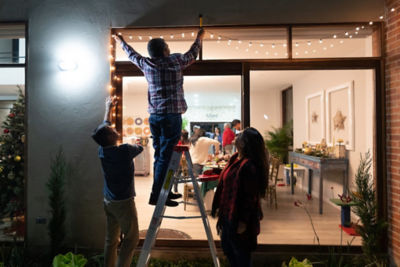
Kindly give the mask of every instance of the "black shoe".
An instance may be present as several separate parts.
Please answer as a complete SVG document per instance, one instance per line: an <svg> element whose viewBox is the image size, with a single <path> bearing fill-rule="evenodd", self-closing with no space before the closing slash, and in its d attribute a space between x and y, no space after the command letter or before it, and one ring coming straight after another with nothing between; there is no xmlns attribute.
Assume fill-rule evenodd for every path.
<svg viewBox="0 0 400 267"><path fill-rule="evenodd" d="M168 196L168 199L177 199L182 197L182 194L178 193L176 193L170 192Z"/></svg>
<svg viewBox="0 0 400 267"><path fill-rule="evenodd" d="M175 207L179 205L179 203L175 201L168 199L167 198L165 205L171 207ZM154 207L157 203L158 199L150 198L149 203L150 205L154 205Z"/></svg>

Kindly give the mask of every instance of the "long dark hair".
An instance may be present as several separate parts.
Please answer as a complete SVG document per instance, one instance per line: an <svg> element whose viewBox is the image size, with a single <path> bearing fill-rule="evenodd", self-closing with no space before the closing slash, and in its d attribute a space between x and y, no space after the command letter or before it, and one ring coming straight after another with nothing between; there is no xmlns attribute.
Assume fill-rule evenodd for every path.
<svg viewBox="0 0 400 267"><path fill-rule="evenodd" d="M191 143L194 147L199 138L205 136L205 130L201 128L197 130L190 139L190 140Z"/></svg>
<svg viewBox="0 0 400 267"><path fill-rule="evenodd" d="M254 163L257 168L258 178L259 189L259 193L261 197L265 197L267 186L268 188L268 165L269 167L268 158L268 151L266 150L263 138L259 132L255 128L249 127L239 134L236 138L235 144L241 157L249 159Z"/></svg>

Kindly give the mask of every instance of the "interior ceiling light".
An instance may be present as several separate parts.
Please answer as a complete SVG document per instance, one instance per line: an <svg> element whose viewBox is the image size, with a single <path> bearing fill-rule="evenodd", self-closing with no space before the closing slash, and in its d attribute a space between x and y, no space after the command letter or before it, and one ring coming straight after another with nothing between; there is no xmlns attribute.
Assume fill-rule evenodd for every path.
<svg viewBox="0 0 400 267"><path fill-rule="evenodd" d="M67 59L66 59L59 62L58 66L61 71L72 71L76 69L77 69L78 65L75 61Z"/></svg>

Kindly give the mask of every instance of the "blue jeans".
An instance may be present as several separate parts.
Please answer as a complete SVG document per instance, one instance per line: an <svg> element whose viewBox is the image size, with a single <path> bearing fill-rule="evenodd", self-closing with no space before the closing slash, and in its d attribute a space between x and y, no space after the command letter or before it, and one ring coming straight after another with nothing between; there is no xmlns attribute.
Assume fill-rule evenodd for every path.
<svg viewBox="0 0 400 267"><path fill-rule="evenodd" d="M181 136L182 122L181 114L151 114L149 118L150 128L152 135L153 140L154 154L154 167L153 171L154 181L153 183L151 197L155 199L158 199L165 178L169 163L174 147L178 142Z"/></svg>
<svg viewBox="0 0 400 267"><path fill-rule="evenodd" d="M221 244L223 251L227 258L229 262L231 267L251 267L251 251L246 244L247 242L241 236L241 235L236 232L237 228L232 223L227 220L223 219L221 235Z"/></svg>

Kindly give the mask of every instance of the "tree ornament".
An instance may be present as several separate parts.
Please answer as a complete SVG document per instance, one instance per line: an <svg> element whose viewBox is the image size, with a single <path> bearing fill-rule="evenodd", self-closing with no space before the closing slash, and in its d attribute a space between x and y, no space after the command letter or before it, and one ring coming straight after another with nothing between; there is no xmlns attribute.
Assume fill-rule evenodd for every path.
<svg viewBox="0 0 400 267"><path fill-rule="evenodd" d="M22 135L21 138L21 142L24 143L25 143L25 135Z"/></svg>
<svg viewBox="0 0 400 267"><path fill-rule="evenodd" d="M21 160L21 156L18 155L14 157L14 161L19 162Z"/></svg>
<svg viewBox="0 0 400 267"><path fill-rule="evenodd" d="M4 133L6 134L9 133L9 129L4 129Z"/></svg>
<svg viewBox="0 0 400 267"><path fill-rule="evenodd" d="M14 118L15 117L15 113L11 113L7 116L9 116L9 118Z"/></svg>
<svg viewBox="0 0 400 267"><path fill-rule="evenodd" d="M2 166L0 166L0 173L2 173L4 169L4 167Z"/></svg>

